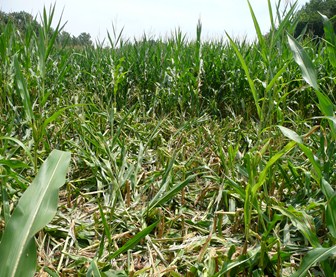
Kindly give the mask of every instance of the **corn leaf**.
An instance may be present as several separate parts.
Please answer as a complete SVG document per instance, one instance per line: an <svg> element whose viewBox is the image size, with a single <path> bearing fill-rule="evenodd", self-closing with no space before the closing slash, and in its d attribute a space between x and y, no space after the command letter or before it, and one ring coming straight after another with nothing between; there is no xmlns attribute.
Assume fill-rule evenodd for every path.
<svg viewBox="0 0 336 277"><path fill-rule="evenodd" d="M306 82L315 89L315 92L319 100L319 108L324 116L328 116L330 117L334 116L334 105L330 99L326 94L319 90L319 86L318 85L316 72L313 64L311 60L303 48L292 36L288 35L288 41L291 49L294 56L294 59L299 66L302 72L302 75ZM329 123L334 135L336 132L336 127L333 123Z"/></svg>
<svg viewBox="0 0 336 277"><path fill-rule="evenodd" d="M289 34L287 35L288 39L289 45L293 53L295 62L298 64L302 72L302 75L305 81L311 86L317 90L319 89L317 81L317 77L316 73L315 68L311 60L300 44L291 36Z"/></svg>
<svg viewBox="0 0 336 277"><path fill-rule="evenodd" d="M144 214L148 213L150 211L154 208L163 204L170 200L186 186L197 177L198 174L195 174L188 176L184 181L178 184L173 187L168 191L163 193L163 194L158 197L155 198L155 201L151 201L151 202L148 207L145 211Z"/></svg>
<svg viewBox="0 0 336 277"><path fill-rule="evenodd" d="M126 242L123 246L113 253L112 254L109 258L112 259L116 258L118 256L128 250L133 248L134 246L138 244L140 240L146 237L156 226L159 222L160 221L156 221L156 222L147 227L138 233L132 238Z"/></svg>
<svg viewBox="0 0 336 277"><path fill-rule="evenodd" d="M65 176L70 160L70 153L57 150L53 150L41 167L37 175L31 184L24 193L20 199L14 211L5 228L0 245L0 267L2 276L33 276L36 269L36 251L34 239L34 235L53 219L56 211L58 200L58 190L65 182Z"/></svg>
<svg viewBox="0 0 336 277"><path fill-rule="evenodd" d="M284 135L288 138L298 143L302 143L302 139L301 138L297 133L290 129L282 126L278 125L278 127L283 134Z"/></svg>
<svg viewBox="0 0 336 277"><path fill-rule="evenodd" d="M327 16L324 15L320 13L321 16L323 20L325 37L326 45L327 46L326 51L328 55L329 60L333 67L336 68L336 36L332 23Z"/></svg>
<svg viewBox="0 0 336 277"><path fill-rule="evenodd" d="M305 256L299 269L299 270L295 272L292 276L293 277L302 277L307 276L307 271L318 262L321 262L336 254L336 244L332 247L328 248L324 248L320 247L315 249L311 251Z"/></svg>
<svg viewBox="0 0 336 277"><path fill-rule="evenodd" d="M26 81L21 71L18 59L16 55L14 56L14 60L15 76L17 89L19 92L23 102L24 109L27 119L31 124L34 119L34 115L32 106L29 92L28 90Z"/></svg>
<svg viewBox="0 0 336 277"><path fill-rule="evenodd" d="M259 95L257 90L254 84L254 82L249 72L249 69L245 60L243 56L239 50L237 45L230 36L229 36L227 32L226 35L228 38L230 42L230 43L234 50L241 64L244 71L250 87L254 101L260 121L262 121L263 117L261 109L259 103Z"/></svg>
<svg viewBox="0 0 336 277"><path fill-rule="evenodd" d="M326 197L327 199L326 212L326 220L327 226L330 232L335 239L336 237L336 194L332 187L326 180L322 179L321 184L321 188L323 193Z"/></svg>
<svg viewBox="0 0 336 277"><path fill-rule="evenodd" d="M102 275L99 270L96 259L93 259L91 262L88 270L86 276L89 277L93 276L94 277L101 277Z"/></svg>
<svg viewBox="0 0 336 277"><path fill-rule="evenodd" d="M249 0L247 0L250 12L254 25L255 29L258 39L259 42L261 46L261 55L265 62L267 62L267 58L266 54L267 50L267 46L266 45L264 36L261 31L260 26L254 12Z"/></svg>
<svg viewBox="0 0 336 277"><path fill-rule="evenodd" d="M274 209L280 211L283 215L288 217L296 228L297 228L310 243L313 247L319 247L321 246L317 237L313 222L313 220L311 216L302 211L297 210L291 206L287 208L279 206L274 206Z"/></svg>
<svg viewBox="0 0 336 277"><path fill-rule="evenodd" d="M291 141L282 149L274 155L271 158L267 163L263 170L262 171L259 176L258 182L257 183L253 185L251 192L252 192L252 195L255 195L258 190L263 184L266 180L267 174L269 169L282 157L293 149L296 144L296 142L295 141Z"/></svg>

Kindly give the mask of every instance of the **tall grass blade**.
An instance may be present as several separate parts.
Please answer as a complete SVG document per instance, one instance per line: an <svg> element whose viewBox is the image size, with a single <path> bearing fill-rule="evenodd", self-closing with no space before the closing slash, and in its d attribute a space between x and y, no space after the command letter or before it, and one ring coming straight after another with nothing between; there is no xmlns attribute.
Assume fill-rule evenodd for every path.
<svg viewBox="0 0 336 277"><path fill-rule="evenodd" d="M41 167L37 175L30 186L29 186L20 199L12 215L5 228L0 245L0 267L2 276L33 276L36 268L36 252L34 239L34 235L47 224L48 224L55 215L58 201L58 190L64 184L66 172L70 161L70 153L57 150L53 150Z"/></svg>
<svg viewBox="0 0 336 277"><path fill-rule="evenodd" d="M117 33L116 27L113 23L112 25L112 28L114 40L112 38L109 32L107 30L107 34L110 45L112 49L117 48L119 44L121 47L122 45L122 36L124 28L125 27L121 28L121 29L119 33Z"/></svg>
<svg viewBox="0 0 336 277"><path fill-rule="evenodd" d="M329 230L333 237L336 238L336 194L332 187L326 180L322 179L321 184L321 189L327 200L326 211L326 223Z"/></svg>
<svg viewBox="0 0 336 277"><path fill-rule="evenodd" d="M145 211L144 214L148 213L149 212L154 208L163 204L170 200L186 186L191 182L195 179L194 178L198 176L200 174L194 174L189 176L184 180L184 181L178 184L173 187L168 191L162 193L161 195L157 194L158 197L155 197L154 201L151 201L148 207Z"/></svg>
<svg viewBox="0 0 336 277"><path fill-rule="evenodd" d="M272 7L271 1L269 0L267 0L268 4L269 16L270 16L271 28L273 30L277 29L276 28L274 20L273 12Z"/></svg>
<svg viewBox="0 0 336 277"><path fill-rule="evenodd" d="M255 195L257 191L263 184L266 180L266 177L269 169L282 157L287 153L293 149L297 142L291 141L281 150L272 156L272 157L267 163L265 167L262 171L259 176L258 182L253 186L251 191L253 196L254 195Z"/></svg>
<svg viewBox="0 0 336 277"><path fill-rule="evenodd" d="M303 144L299 144L300 149L302 150L309 160L315 171L315 172L313 175L313 176L318 183L320 183L322 178L322 173L321 168L318 162L316 157L310 148L309 148Z"/></svg>
<svg viewBox="0 0 336 277"><path fill-rule="evenodd" d="M150 210L153 205L153 203L157 202L160 197L167 191L167 188L169 184L171 172L175 161L176 155L176 153L174 153L169 162L162 177L161 185L159 190L156 194L152 199L151 202L150 202L146 212ZM154 135L154 132L153 133Z"/></svg>
<svg viewBox="0 0 336 277"><path fill-rule="evenodd" d="M288 217L296 228L297 228L310 243L313 247L319 247L321 246L312 225L313 223L312 217L303 212L297 210L292 207L285 208L285 207L278 206L274 206L274 209L280 211L283 215Z"/></svg>
<svg viewBox="0 0 336 277"><path fill-rule="evenodd" d="M319 107L322 112L325 116L329 116L331 117L335 115L334 112L334 105L327 95L317 90L315 91L318 97L319 101Z"/></svg>
<svg viewBox="0 0 336 277"><path fill-rule="evenodd" d="M255 257L256 253L256 252L250 254L250 256L246 255L243 255L239 257L236 261L233 261L225 262L221 270L216 274L214 276L218 277L221 276L225 276L224 274L229 272L234 269L241 266L247 268L250 261Z"/></svg>
<svg viewBox="0 0 336 277"><path fill-rule="evenodd" d="M330 62L332 66L336 69L336 36L332 23L327 16L324 15L320 13L321 16L323 20L324 26L325 39L327 48L326 49L328 56Z"/></svg>
<svg viewBox="0 0 336 277"><path fill-rule="evenodd" d="M274 41L277 41L280 36L282 36L285 31L293 31L297 23L298 19L299 18L295 16L296 14L296 10L298 1L296 1L292 4L291 5L289 9L283 18L281 17L280 12L280 5L282 1L280 0L279 0L277 4L276 5L276 9L277 15L279 22L278 26L276 28L274 36Z"/></svg>
<svg viewBox="0 0 336 277"><path fill-rule="evenodd" d="M324 248L320 247L313 250L308 253L304 258L300 267L298 271L297 271L291 276L294 277L303 277L307 276L307 271L313 266L317 263L320 262L324 261L330 257L336 255L336 244L332 247L328 248Z"/></svg>
<svg viewBox="0 0 336 277"><path fill-rule="evenodd" d="M34 117L30 95L27 88L27 84L25 79L21 71L17 55L15 55L14 58L14 63L16 82L17 88L21 96L23 103L24 109L27 119L30 124L33 124Z"/></svg>
<svg viewBox="0 0 336 277"><path fill-rule="evenodd" d="M126 251L133 248L134 246L138 244L140 240L146 237L156 226L159 222L160 221L157 221L144 229L138 233L131 239L126 242L122 247L109 256L110 259L114 259L115 258Z"/></svg>
<svg viewBox="0 0 336 277"><path fill-rule="evenodd" d="M259 104L259 96L253 81L250 75L248 66L247 65L244 58L240 52L237 45L230 36L229 36L227 32L226 34L229 39L230 43L234 50L242 66L249 84L257 111L258 116L260 121L262 121L263 117L260 105Z"/></svg>
<svg viewBox="0 0 336 277"><path fill-rule="evenodd" d="M261 46L261 50L262 58L263 58L266 63L267 61L267 57L266 52L267 54L267 49L266 47L264 35L262 33L258 22L252 7L249 0L247 0L250 12L254 25L255 29L257 34L258 40Z"/></svg>
<svg viewBox="0 0 336 277"><path fill-rule="evenodd" d="M302 72L302 75L306 82L315 89L315 92L319 100L319 108L324 116L334 116L334 112L335 108L334 105L330 99L326 94L319 90L319 87L317 81L317 77L315 69L313 64L311 60L305 51L299 43L291 36L287 34L288 38L288 41L296 62L299 66ZM336 137L336 126L330 121L330 126L332 130L334 137Z"/></svg>
<svg viewBox="0 0 336 277"><path fill-rule="evenodd" d="M25 151L25 153L33 164L34 160L31 152L27 146L25 145L24 144L24 143L17 139L12 137L4 136L6 137L0 137L0 141L5 141L9 140L7 141L12 141L19 146Z"/></svg>
<svg viewBox="0 0 336 277"><path fill-rule="evenodd" d="M110 230L110 228L107 221L102 207L100 203L98 203L99 210L101 218L104 228L105 236L106 234L109 243L112 244L112 238Z"/></svg>
<svg viewBox="0 0 336 277"><path fill-rule="evenodd" d="M86 277L101 277L102 275L99 270L96 259L93 259L90 264L89 268L87 272Z"/></svg>

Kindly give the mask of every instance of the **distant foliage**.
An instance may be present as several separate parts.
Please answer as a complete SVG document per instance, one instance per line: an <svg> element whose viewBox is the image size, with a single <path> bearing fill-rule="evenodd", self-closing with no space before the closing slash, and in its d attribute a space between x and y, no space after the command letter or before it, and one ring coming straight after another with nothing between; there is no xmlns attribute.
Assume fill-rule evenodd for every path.
<svg viewBox="0 0 336 277"><path fill-rule="evenodd" d="M15 25L17 29L20 33L24 35L31 30L38 36L39 30L41 26L36 19L30 14L24 11L18 12L7 13L0 11L0 34L4 32L5 27L9 24ZM79 47L92 46L93 44L91 37L89 33L83 32L78 36L72 36L69 32L63 31L57 36L57 41L58 45L63 46L72 46ZM51 32L55 32L54 31L51 27Z"/></svg>
<svg viewBox="0 0 336 277"><path fill-rule="evenodd" d="M323 37L324 34L322 17L319 12L324 15L331 19L333 17L336 15L336 0L310 0L310 2L305 4L302 8L297 14L299 19L295 32L296 37L303 33L305 29L306 34L312 35L316 37ZM333 26L336 31L336 20L333 20Z"/></svg>
<svg viewBox="0 0 336 277"><path fill-rule="evenodd" d="M28 26L33 29L37 34L39 26L39 24L33 16L28 13L23 11L19 12L15 12L9 13L7 14L1 11L0 12L0 28L1 34L7 25L8 24L13 23L21 33L26 33L28 29L27 30Z"/></svg>
<svg viewBox="0 0 336 277"><path fill-rule="evenodd" d="M65 31L62 31L59 35L57 40L60 45L65 46L63 45L70 46L81 47L88 46L92 46L93 44L91 37L89 33L83 32L77 37L75 36L71 36L71 34Z"/></svg>

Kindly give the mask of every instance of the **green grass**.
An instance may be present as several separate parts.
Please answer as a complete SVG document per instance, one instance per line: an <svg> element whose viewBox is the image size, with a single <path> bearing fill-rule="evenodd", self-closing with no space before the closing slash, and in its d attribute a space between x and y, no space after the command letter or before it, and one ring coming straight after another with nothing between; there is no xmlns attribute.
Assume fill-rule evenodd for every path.
<svg viewBox="0 0 336 277"><path fill-rule="evenodd" d="M97 46L72 49L58 44L57 35L62 29L60 20L54 33L50 29L55 7L42 14L43 23L37 35L32 31L25 34L17 32L15 26L8 24L0 35L0 167L1 185L0 220L0 246L10 242L4 229L16 222L14 208L18 206L44 161L54 148L72 153L65 185L60 191L57 213L50 223L44 222L44 228L35 235L37 266L32 263L29 271L46 272L52 276L246 276L332 276L336 270L335 254L336 228L335 191L336 178L335 131L335 34L330 28L329 19L325 18L326 38L320 41L291 37L295 23L295 6L279 17L281 11L272 9L268 0L272 28L267 36L262 35L251 5L250 10L259 39L251 43L230 38L216 41L201 41L201 23L196 28L197 40L189 41L178 29L166 40L144 37L138 41L126 41L115 30L109 36L110 47Z"/></svg>

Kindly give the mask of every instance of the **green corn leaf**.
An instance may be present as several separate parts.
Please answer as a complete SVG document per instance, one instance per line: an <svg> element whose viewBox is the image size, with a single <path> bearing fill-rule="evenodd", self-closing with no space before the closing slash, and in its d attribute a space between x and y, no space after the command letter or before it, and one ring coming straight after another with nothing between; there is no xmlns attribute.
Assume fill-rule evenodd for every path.
<svg viewBox="0 0 336 277"><path fill-rule="evenodd" d="M302 72L302 75L305 81L311 86L318 91L319 87L317 81L317 77L316 73L315 68L311 60L300 44L290 35L289 34L287 35L288 39L289 45L291 49L294 56L294 59L299 66Z"/></svg>
<svg viewBox="0 0 336 277"><path fill-rule="evenodd" d="M336 255L336 244L335 246L328 248L323 248L321 247L314 249L307 254L302 261L301 265L298 271L297 271L291 276L294 277L303 277L307 276L307 271L313 266L317 263L320 262L324 261L330 257Z"/></svg>
<svg viewBox="0 0 336 277"><path fill-rule="evenodd" d="M0 267L2 276L33 276L36 269L36 251L34 239L34 235L52 220L56 212L58 197L58 190L65 182L65 176L70 160L70 153L57 150L53 150L41 167L37 175L30 186L29 186L20 199L12 215L5 228L0 245Z"/></svg>
<svg viewBox="0 0 336 277"><path fill-rule="evenodd" d="M271 30L275 30L276 26L275 28L275 24L273 14L272 5L270 0L267 0L268 4L269 13L271 24Z"/></svg>
<svg viewBox="0 0 336 277"><path fill-rule="evenodd" d="M228 34L227 32L226 35L229 39L230 43L234 50L238 58L239 59L244 71L249 84L257 111L260 121L262 121L263 117L262 116L262 112L259 103L259 96L253 81L250 75L248 66L247 65L244 58L240 52L237 45Z"/></svg>
<svg viewBox="0 0 336 277"><path fill-rule="evenodd" d="M95 259L94 258L91 262L88 270L86 276L89 277L93 276L94 277L101 277L102 275L99 270L97 263L97 260Z"/></svg>
<svg viewBox="0 0 336 277"><path fill-rule="evenodd" d="M329 183L323 178L321 168L317 161L313 153L308 147L303 144L300 136L295 132L287 128L282 126L278 126L283 134L290 139L298 143L299 147L305 154L308 158L312 165L315 170L315 174L313 176L317 182L321 185L322 192L326 197L327 201L326 214L326 220L328 228L331 234L336 238L336 201L335 192Z"/></svg>
<svg viewBox="0 0 336 277"><path fill-rule="evenodd" d="M224 276L219 274L221 274L224 274L235 268L243 265L248 263L253 257L249 257L244 259L242 258L241 258L236 261L230 262L225 264L220 272L220 273L214 276ZM244 265L247 267L248 267L248 265ZM243 257L242 255L241 257Z"/></svg>
<svg viewBox="0 0 336 277"><path fill-rule="evenodd" d="M100 214L104 228L104 230L110 244L112 244L112 237L111 235L110 228L107 221L102 207L100 203L98 203L98 207L99 207Z"/></svg>
<svg viewBox="0 0 336 277"><path fill-rule="evenodd" d="M256 257L257 253L259 253L260 249L260 247L258 247L252 251L249 252L248 255L241 255L237 260L233 261L224 262L222 269L216 274L215 273L214 277L225 276L224 274L231 271L238 267L246 268L248 267L250 262Z"/></svg>
<svg viewBox="0 0 336 277"><path fill-rule="evenodd" d="M333 139L336 139L336 116L317 116L312 118L315 119L320 118L329 120L329 125L331 129L331 133L333 137Z"/></svg>
<svg viewBox="0 0 336 277"><path fill-rule="evenodd" d="M327 46L326 51L328 55L329 60L331 64L335 69L336 67L336 36L332 23L327 16L323 15L324 14L319 13L321 16L323 20L325 37L326 45Z"/></svg>
<svg viewBox="0 0 336 277"><path fill-rule="evenodd" d="M321 187L322 191L326 197L327 198L326 215L326 220L327 226L330 232L335 239L336 237L336 194L332 187L326 180L322 179L321 183Z"/></svg>
<svg viewBox="0 0 336 277"><path fill-rule="evenodd" d="M148 207L145 211L144 214L148 213L149 212L154 208L163 204L170 200L186 186L197 176L200 174L194 174L189 176L184 180L184 181L178 184L173 187L168 191L167 192L163 192L163 194L158 196L159 197L155 197L155 201L151 201Z"/></svg>
<svg viewBox="0 0 336 277"><path fill-rule="evenodd" d="M319 108L324 115L326 116L333 117L334 115L334 105L328 96L321 92L317 90L315 92L319 100Z"/></svg>
<svg viewBox="0 0 336 277"><path fill-rule="evenodd" d="M275 42L283 38L281 38L285 30L291 29L291 25L295 24L295 19L293 22L293 19L295 16L297 5L297 1L291 4L290 8L289 9L286 13L282 19L280 8L281 0L278 0L277 4L276 5L276 9L277 19L279 19L278 26L277 26L273 29L274 31L274 36L273 41ZM275 26L274 22L272 26Z"/></svg>
<svg viewBox="0 0 336 277"><path fill-rule="evenodd" d="M297 133L290 129L279 125L276 127L278 127L283 134L283 135L292 140L298 143L302 143L302 139L301 138Z"/></svg>
<svg viewBox="0 0 336 277"><path fill-rule="evenodd" d="M330 199L328 199L326 211L326 222L328 229L333 237L336 238L336 196L334 193L334 196Z"/></svg>
<svg viewBox="0 0 336 277"><path fill-rule="evenodd" d="M55 112L50 116L43 121L42 127L42 131L44 132L46 128L47 128L49 124L56 120L64 111L75 107L86 106L88 105L86 104L76 104L72 105L61 108Z"/></svg>
<svg viewBox="0 0 336 277"><path fill-rule="evenodd" d="M126 242L123 246L112 254L109 258L109 259L113 259L115 258L126 251L133 248L134 246L138 244L140 240L146 237L156 226L159 222L160 221L157 221L144 229L138 233L131 239Z"/></svg>
<svg viewBox="0 0 336 277"><path fill-rule="evenodd" d="M167 165L164 174L162 178L160 189L153 198L148 206L151 207L153 202L154 204L160 196L161 195L165 192L167 191L168 183L169 185L170 178L169 178L174 164L175 160L176 153L175 152Z"/></svg>
<svg viewBox="0 0 336 277"><path fill-rule="evenodd" d="M291 141L282 149L274 155L272 157L267 163L265 167L262 171L259 176L258 182L252 187L252 195L255 195L257 191L263 184L266 180L267 173L270 168L284 155L292 150L296 144L296 142L295 141Z"/></svg>
<svg viewBox="0 0 336 277"><path fill-rule="evenodd" d="M27 84L25 79L21 71L17 56L15 54L14 59L15 76L16 84L17 88L21 96L23 103L24 109L27 119L31 125L34 118L33 110L32 106L29 92L28 91Z"/></svg>
<svg viewBox="0 0 336 277"><path fill-rule="evenodd" d="M25 153L29 158L32 163L34 162L34 160L30 151L29 148L24 145L21 141L17 139L12 137L4 136L5 137L0 137L0 141L3 140L7 140L12 141L22 148L25 152Z"/></svg>
<svg viewBox="0 0 336 277"><path fill-rule="evenodd" d="M312 217L301 211L296 210L292 207L285 208L285 207L278 206L274 206L273 208L281 212L283 215L288 217L296 228L297 228L310 243L313 247L320 247L320 244L315 232Z"/></svg>
<svg viewBox="0 0 336 277"><path fill-rule="evenodd" d="M264 62L267 62L267 58L266 54L267 50L267 46L266 45L264 36L261 31L260 26L254 12L249 0L247 0L251 16L253 20L254 25L256 33L257 33L258 40L261 46L261 55L264 60Z"/></svg>
<svg viewBox="0 0 336 277"><path fill-rule="evenodd" d="M241 197L239 198L245 201L245 192L241 185L230 178L226 176L227 181L226 183Z"/></svg>
<svg viewBox="0 0 336 277"><path fill-rule="evenodd" d="M316 157L310 148L309 148L303 144L299 144L300 149L304 152L307 157L312 165L315 171L315 172L313 175L313 176L319 184L320 182L321 177L322 179L322 174L321 167L318 163Z"/></svg>
<svg viewBox="0 0 336 277"><path fill-rule="evenodd" d="M50 277L60 277L60 276L56 271L51 269L47 267L44 267L43 270L47 273L48 273Z"/></svg>
<svg viewBox="0 0 336 277"><path fill-rule="evenodd" d="M11 159L9 160L4 159L0 159L0 166L8 166L8 167L13 169L24 168L28 168L30 167L26 164L18 160Z"/></svg>
<svg viewBox="0 0 336 277"><path fill-rule="evenodd" d="M299 66L302 72L302 75L306 82L315 89L315 92L319 100L319 108L324 116L328 116L330 117L334 116L334 104L326 94L319 90L319 87L317 81L317 77L315 69L313 64L311 60L303 48L292 36L288 35L288 41L291 49L294 56L294 59ZM334 123L329 123L335 138L336 134L336 127Z"/></svg>
<svg viewBox="0 0 336 277"><path fill-rule="evenodd" d="M322 118L329 120L334 124L336 125L336 116L316 116L318 117L313 117L313 119Z"/></svg>
<svg viewBox="0 0 336 277"><path fill-rule="evenodd" d="M286 63L275 75L269 82L267 85L266 89L265 90L266 93L270 91L274 86L275 84L279 79L282 75L283 73L287 71L288 66Z"/></svg>

